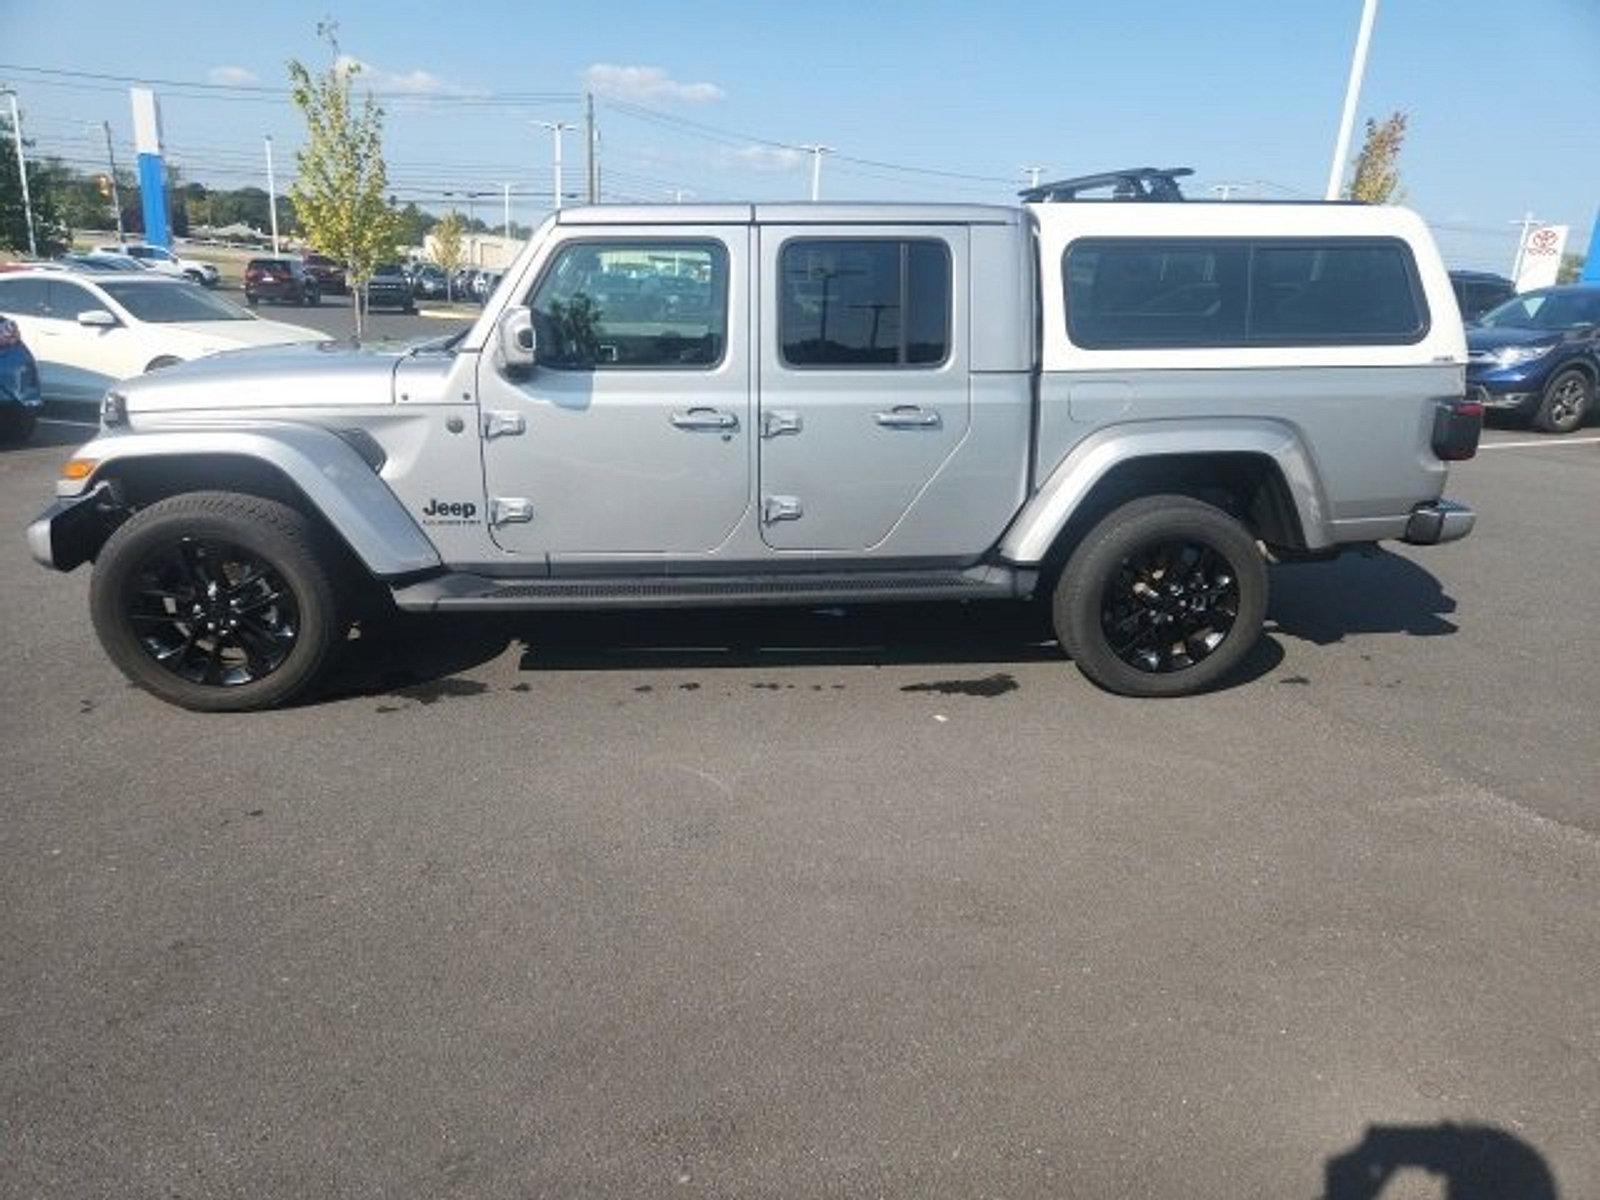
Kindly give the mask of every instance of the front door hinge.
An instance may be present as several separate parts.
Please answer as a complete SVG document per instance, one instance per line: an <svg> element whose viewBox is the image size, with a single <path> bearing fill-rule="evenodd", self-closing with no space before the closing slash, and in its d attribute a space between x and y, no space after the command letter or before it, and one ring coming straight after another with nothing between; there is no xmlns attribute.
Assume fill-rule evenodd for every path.
<svg viewBox="0 0 1600 1200"><path fill-rule="evenodd" d="M525 420L522 414L510 411L485 411L482 415L482 435L485 440L491 440L500 436L519 435L525 432Z"/></svg>
<svg viewBox="0 0 1600 1200"><path fill-rule="evenodd" d="M793 496L772 495L764 498L762 509L762 520L764 524L771 524L783 521L800 519L803 514L800 498Z"/></svg>
<svg viewBox="0 0 1600 1200"><path fill-rule="evenodd" d="M761 436L766 439L789 433L799 433L802 428L802 416L797 412L786 410L764 410L761 419Z"/></svg>
<svg viewBox="0 0 1600 1200"><path fill-rule="evenodd" d="M490 525L496 527L516 523L530 522L534 515L534 508L531 499L516 497L491 497L490 502Z"/></svg>

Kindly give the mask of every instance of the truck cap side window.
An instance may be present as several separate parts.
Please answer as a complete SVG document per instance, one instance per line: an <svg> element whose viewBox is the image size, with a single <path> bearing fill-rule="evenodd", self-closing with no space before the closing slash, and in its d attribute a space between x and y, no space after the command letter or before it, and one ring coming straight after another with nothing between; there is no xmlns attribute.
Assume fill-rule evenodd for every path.
<svg viewBox="0 0 1600 1200"><path fill-rule="evenodd" d="M801 367L923 367L940 365L948 354L952 267L946 243L930 239L793 239L781 249L779 336L784 363Z"/></svg>
<svg viewBox="0 0 1600 1200"><path fill-rule="evenodd" d="M715 241L635 241L586 241L569 243L560 249L530 298L540 365L569 370L600 370L612 368L711 368L721 361L724 352L728 295L728 262L725 246Z"/></svg>
<svg viewBox="0 0 1600 1200"><path fill-rule="evenodd" d="M1084 348L1245 347L1254 345L1409 344L1420 341L1429 329L1413 259L1404 243L1390 239L1118 239L1080 239L1066 248L1063 271L1068 330L1073 343Z"/></svg>

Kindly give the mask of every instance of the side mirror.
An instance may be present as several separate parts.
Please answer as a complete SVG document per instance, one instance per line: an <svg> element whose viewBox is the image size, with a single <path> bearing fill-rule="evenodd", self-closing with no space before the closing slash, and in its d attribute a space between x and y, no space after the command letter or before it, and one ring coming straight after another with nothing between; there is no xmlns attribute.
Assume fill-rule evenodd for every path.
<svg viewBox="0 0 1600 1200"><path fill-rule="evenodd" d="M118 321L109 311L102 309L90 309L78 313L77 322L82 327L104 329L118 326Z"/></svg>
<svg viewBox="0 0 1600 1200"><path fill-rule="evenodd" d="M525 306L519 305L511 308L502 316L497 327L497 337L500 359L506 370L518 373L529 373L534 368L537 357L537 346L531 310Z"/></svg>

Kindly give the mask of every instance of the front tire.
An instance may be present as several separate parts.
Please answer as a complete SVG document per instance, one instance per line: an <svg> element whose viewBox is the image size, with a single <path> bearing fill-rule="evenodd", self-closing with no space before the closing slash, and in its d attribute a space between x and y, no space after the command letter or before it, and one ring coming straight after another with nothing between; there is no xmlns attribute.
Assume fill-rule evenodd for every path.
<svg viewBox="0 0 1600 1200"><path fill-rule="evenodd" d="M1063 647L1086 677L1104 689L1130 697L1187 696L1214 687L1239 665L1259 640L1266 609L1268 586L1265 563L1251 533L1221 509L1183 495L1157 495L1134 500L1112 511L1090 530L1069 559L1056 586L1052 604L1054 624Z"/></svg>
<svg viewBox="0 0 1600 1200"><path fill-rule="evenodd" d="M110 658L134 684L171 703L201 712L248 711L278 706L304 693L315 682L343 631L334 586L334 557L310 522L296 510L265 498L224 492L194 492L171 497L142 510L114 531L96 561L90 589L91 616L97 635Z"/></svg>
<svg viewBox="0 0 1600 1200"><path fill-rule="evenodd" d="M1564 434L1573 432L1582 425L1593 405L1595 396L1595 382L1580 368L1568 368L1557 373L1546 386L1532 420L1533 427L1548 433Z"/></svg>

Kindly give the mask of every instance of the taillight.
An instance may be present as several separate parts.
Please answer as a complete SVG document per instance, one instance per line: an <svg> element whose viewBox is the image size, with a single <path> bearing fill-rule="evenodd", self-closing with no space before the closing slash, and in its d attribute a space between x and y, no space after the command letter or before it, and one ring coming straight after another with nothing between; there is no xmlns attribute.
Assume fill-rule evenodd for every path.
<svg viewBox="0 0 1600 1200"><path fill-rule="evenodd" d="M1445 461L1460 461L1474 458L1478 447L1484 418L1484 405L1476 400L1452 399L1440 402L1436 409L1432 437L1432 449L1438 458Z"/></svg>
<svg viewBox="0 0 1600 1200"><path fill-rule="evenodd" d="M10 348L19 345L21 341L20 329L13 321L6 319L0 319L0 349Z"/></svg>

